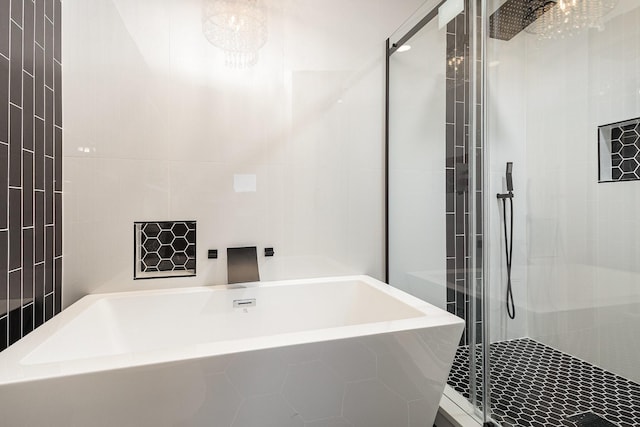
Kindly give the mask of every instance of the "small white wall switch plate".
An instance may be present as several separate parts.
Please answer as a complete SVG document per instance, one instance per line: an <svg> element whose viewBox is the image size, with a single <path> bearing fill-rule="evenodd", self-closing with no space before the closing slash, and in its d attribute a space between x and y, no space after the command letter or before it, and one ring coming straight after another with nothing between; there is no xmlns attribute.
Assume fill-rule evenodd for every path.
<svg viewBox="0 0 640 427"><path fill-rule="evenodd" d="M257 192L257 178L255 174L234 174L234 192Z"/></svg>

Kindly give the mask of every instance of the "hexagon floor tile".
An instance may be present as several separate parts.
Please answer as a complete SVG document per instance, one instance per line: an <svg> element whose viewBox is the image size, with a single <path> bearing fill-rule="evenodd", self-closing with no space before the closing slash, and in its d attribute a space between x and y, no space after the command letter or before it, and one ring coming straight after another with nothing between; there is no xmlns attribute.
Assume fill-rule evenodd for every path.
<svg viewBox="0 0 640 427"><path fill-rule="evenodd" d="M578 427L585 425L572 422L566 418L582 413L593 413L621 427L637 426L640 419L640 385L531 339L523 338L493 343L490 347L492 371L492 382L491 393L493 418L503 426L557 426ZM458 349L448 381L449 385L467 398L469 397L468 366L469 351L466 345Z"/></svg>

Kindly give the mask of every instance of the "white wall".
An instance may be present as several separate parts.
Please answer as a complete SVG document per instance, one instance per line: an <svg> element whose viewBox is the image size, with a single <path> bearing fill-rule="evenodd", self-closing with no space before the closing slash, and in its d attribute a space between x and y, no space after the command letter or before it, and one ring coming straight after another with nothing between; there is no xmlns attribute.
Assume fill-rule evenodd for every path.
<svg viewBox="0 0 640 427"><path fill-rule="evenodd" d="M637 220L640 204L640 186L638 182L598 184L597 126L640 116L640 8L635 0L621 0L614 12L606 18L602 31L593 29L576 37L560 40L541 40L523 32L510 42L494 42L493 60L499 62L489 69L494 97L490 103L493 115L492 130L504 129L503 134L491 134L492 175L500 175L504 169L503 157L515 156L524 160L526 194L519 191L520 179L514 177L517 194L516 224L521 221L522 230L515 230L525 238L514 248L514 257L523 256L527 259L519 280L525 281L524 290L514 284L516 304L522 304L529 313L524 333L562 350L637 381L640 377L637 363L640 347L637 307L640 301L640 230ZM512 322L503 318L494 326L507 334L493 338L511 338ZM493 217L491 230L492 250L500 238L497 227L498 219ZM518 141L503 137L505 133L519 136ZM498 300L494 308L504 303Z"/></svg>
<svg viewBox="0 0 640 427"><path fill-rule="evenodd" d="M383 191L384 39L420 4L421 0L281 1L269 1L269 41L261 51L259 63L251 70L226 69L222 53L206 41L200 29L200 0L68 0L63 3L64 124L64 305L68 305L86 293L174 286L204 285L226 283L226 247L244 245L273 246L277 255L270 259L259 258L262 280L354 273L383 275ZM141 220L172 220L197 219L197 278L133 281L133 222ZM233 174L256 174L257 193L234 193ZM207 260L207 249L219 249L219 260Z"/></svg>

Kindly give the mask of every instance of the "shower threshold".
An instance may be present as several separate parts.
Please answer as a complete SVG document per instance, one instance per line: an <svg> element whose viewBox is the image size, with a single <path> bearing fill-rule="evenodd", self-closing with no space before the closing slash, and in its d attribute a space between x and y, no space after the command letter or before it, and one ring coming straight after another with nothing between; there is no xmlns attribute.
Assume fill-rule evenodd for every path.
<svg viewBox="0 0 640 427"><path fill-rule="evenodd" d="M636 383L529 338L513 339L490 344L490 359L492 371L490 388L493 419L505 427L536 426L594 427L608 425L624 427L638 426L640 418L640 384ZM469 395L469 346L462 346L458 349L448 381L449 386L468 399ZM604 419L612 424L582 423L577 419ZM593 414L593 417L576 417L576 414ZM478 390L479 400L482 400L482 391Z"/></svg>

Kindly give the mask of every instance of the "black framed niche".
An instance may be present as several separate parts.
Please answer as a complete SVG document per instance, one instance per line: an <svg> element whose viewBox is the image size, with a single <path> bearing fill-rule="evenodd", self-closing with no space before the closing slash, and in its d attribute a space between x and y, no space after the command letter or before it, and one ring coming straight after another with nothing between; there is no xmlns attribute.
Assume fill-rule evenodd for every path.
<svg viewBox="0 0 640 427"><path fill-rule="evenodd" d="M605 182L614 182L640 180L640 117L623 121L600 126L598 128L598 151L599 161L598 180L600 183Z"/></svg>
<svg viewBox="0 0 640 427"><path fill-rule="evenodd" d="M187 277L196 275L196 221L188 220L186 221L158 221L134 222L134 279L166 278L171 277Z"/></svg>

